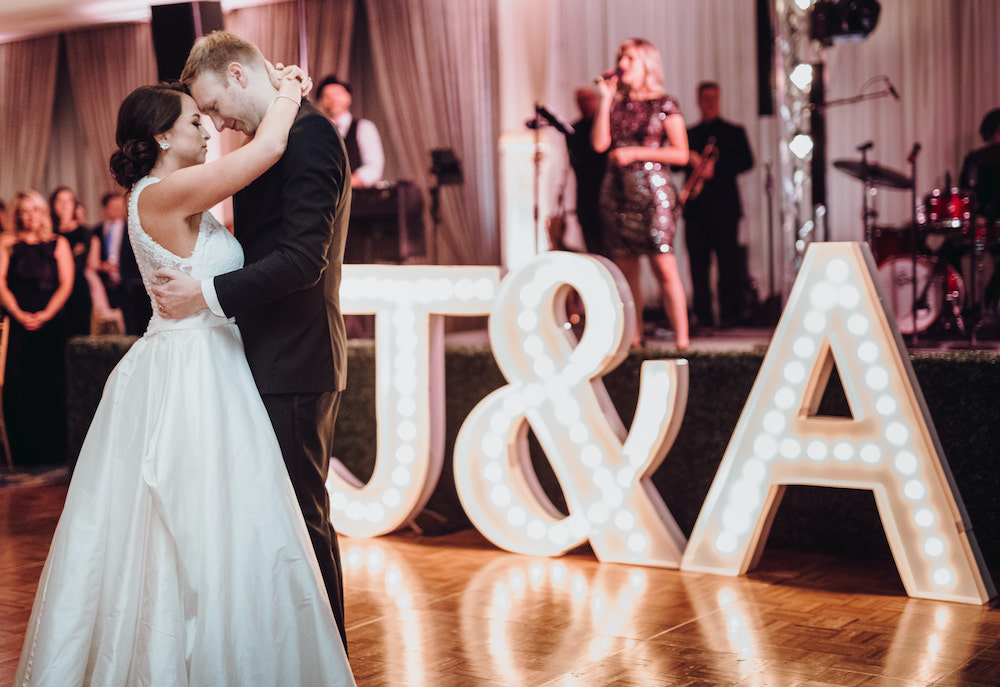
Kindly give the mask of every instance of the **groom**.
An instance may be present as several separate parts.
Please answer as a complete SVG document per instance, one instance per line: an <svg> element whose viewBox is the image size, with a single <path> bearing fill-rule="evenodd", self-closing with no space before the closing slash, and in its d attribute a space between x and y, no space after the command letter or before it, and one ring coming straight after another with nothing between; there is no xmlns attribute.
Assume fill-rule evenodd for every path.
<svg viewBox="0 0 1000 687"><path fill-rule="evenodd" d="M274 166L233 197L235 233L245 251L245 267L200 283L180 272L166 269L156 274L169 280L153 289L161 315L178 320L207 307L220 316L236 317L251 369L274 428L291 481L304 517L337 622L346 648L340 555L336 534L329 519L329 501L326 485L336 416L346 377L346 335L338 299L351 196L350 178L344 142L327 118L304 99L288 137L286 152ZM258 47L229 33L218 31L196 40L181 75L198 105L220 131L226 127L253 136L277 93Z"/></svg>

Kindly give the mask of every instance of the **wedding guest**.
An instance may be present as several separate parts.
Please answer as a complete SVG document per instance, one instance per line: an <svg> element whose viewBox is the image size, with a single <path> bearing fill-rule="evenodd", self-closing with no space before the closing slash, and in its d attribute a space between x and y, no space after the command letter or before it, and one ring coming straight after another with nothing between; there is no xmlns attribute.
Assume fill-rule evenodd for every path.
<svg viewBox="0 0 1000 687"><path fill-rule="evenodd" d="M72 290L74 281L74 263L69 241L53 231L48 205L41 195L34 191L17 192L13 206L14 230L0 235L0 301L10 316L11 329L9 335L3 399L5 418L14 463L21 465L64 463L66 457L66 428L64 348L66 337L63 311Z"/></svg>
<svg viewBox="0 0 1000 687"><path fill-rule="evenodd" d="M100 259L96 268L106 294L109 307L120 312L124 333L136 336L142 335L152 315L150 300L145 290L128 233L124 197L121 193L108 192L101 199L103 221L92 229L100 244Z"/></svg>
<svg viewBox="0 0 1000 687"><path fill-rule="evenodd" d="M65 324L68 328L68 335L89 335L91 331L94 302L94 291L103 289L94 270L99 254L100 247L90 228L79 221L79 203L75 192L69 186L59 186L49 196L53 229L68 240L74 261L74 281L73 288L66 306ZM102 293L96 297L99 303L106 299Z"/></svg>

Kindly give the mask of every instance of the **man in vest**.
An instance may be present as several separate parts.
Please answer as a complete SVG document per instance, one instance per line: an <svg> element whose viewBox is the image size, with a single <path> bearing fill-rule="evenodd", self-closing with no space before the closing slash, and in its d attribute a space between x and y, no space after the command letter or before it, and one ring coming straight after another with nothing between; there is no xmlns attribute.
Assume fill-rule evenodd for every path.
<svg viewBox="0 0 1000 687"><path fill-rule="evenodd" d="M350 84L339 80L334 74L323 79L316 90L317 106L331 121L339 131L345 142L351 169L351 184L353 188L374 186L383 179L384 155L380 136L376 127L370 120L359 118L355 119L350 112L352 98Z"/></svg>

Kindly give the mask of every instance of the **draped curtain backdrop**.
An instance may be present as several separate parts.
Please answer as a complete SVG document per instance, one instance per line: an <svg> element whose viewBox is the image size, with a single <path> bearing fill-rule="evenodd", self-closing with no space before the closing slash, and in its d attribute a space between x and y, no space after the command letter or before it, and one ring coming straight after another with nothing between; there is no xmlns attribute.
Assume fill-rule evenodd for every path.
<svg viewBox="0 0 1000 687"><path fill-rule="evenodd" d="M316 82L327 74L338 74L349 80L349 67L355 12L355 0L305 0L306 31L308 63L308 71Z"/></svg>
<svg viewBox="0 0 1000 687"><path fill-rule="evenodd" d="M492 0L466 0L457 3L446 0L415 0L391 5L375 0L365 0L369 20L372 58L380 97L386 110L395 114L388 122L387 144L395 147L401 166L424 190L432 185L430 150L451 147L462 164L465 180L462 186L444 186L440 191L442 222L432 240L435 262L442 264L498 264L499 254L495 216L495 176L494 159L496 146L493 123L494 102L491 57Z"/></svg>
<svg viewBox="0 0 1000 687"><path fill-rule="evenodd" d="M89 171L93 187L109 190L119 189L109 169L110 156L116 149L115 139L117 115L120 104L128 94L138 86L156 82L157 77L156 60L152 45L150 25L137 23L112 25L66 34L65 41L71 86L80 124L86 133ZM95 222L98 218L95 213L90 219Z"/></svg>
<svg viewBox="0 0 1000 687"><path fill-rule="evenodd" d="M17 190L34 189L44 194L49 190L41 187L49 141L55 92L58 48L58 36L49 36L36 39L0 44L0 152L0 197L9 204Z"/></svg>

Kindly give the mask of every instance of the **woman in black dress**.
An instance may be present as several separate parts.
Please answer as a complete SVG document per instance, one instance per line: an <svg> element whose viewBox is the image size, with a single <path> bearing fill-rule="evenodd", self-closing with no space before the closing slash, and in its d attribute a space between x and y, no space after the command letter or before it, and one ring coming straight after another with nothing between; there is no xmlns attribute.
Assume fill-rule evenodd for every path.
<svg viewBox="0 0 1000 687"><path fill-rule="evenodd" d="M73 256L67 239L53 232L48 205L39 193L29 191L17 193L13 207L14 231L0 236L0 301L11 317L3 403L13 458L16 464L50 464L65 462L66 434L64 348L66 332L61 313L73 288L74 272Z"/></svg>
<svg viewBox="0 0 1000 687"><path fill-rule="evenodd" d="M689 160L686 129L678 102L664 92L662 63L656 48L644 39L635 38L625 41L618 49L616 74L599 82L601 101L592 132L592 143L597 152L609 151L607 170L601 190L601 207L606 247L629 283L635 303L637 328L631 345L641 345L643 341L641 274L640 258L646 255L661 287L665 311L674 330L677 349L686 349L689 345L687 303L673 247L678 211L677 192L670 178L670 166L685 166Z"/></svg>
<svg viewBox="0 0 1000 687"><path fill-rule="evenodd" d="M88 279L87 271L92 265L100 262L100 243L89 227L79 222L78 209L79 203L75 192L67 186L59 186L50 194L49 201L54 231L68 240L74 261L74 282L73 289L65 308L66 313L65 322L69 336L91 334L92 300L93 279Z"/></svg>

